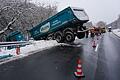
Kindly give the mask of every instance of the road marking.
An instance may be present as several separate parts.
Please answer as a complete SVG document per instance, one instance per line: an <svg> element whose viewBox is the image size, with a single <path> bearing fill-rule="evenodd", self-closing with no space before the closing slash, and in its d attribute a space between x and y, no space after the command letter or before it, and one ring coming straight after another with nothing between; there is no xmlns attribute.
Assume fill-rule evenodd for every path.
<svg viewBox="0 0 120 80"><path fill-rule="evenodd" d="M95 52L99 51L98 50L99 45L98 43L95 49Z"/></svg>

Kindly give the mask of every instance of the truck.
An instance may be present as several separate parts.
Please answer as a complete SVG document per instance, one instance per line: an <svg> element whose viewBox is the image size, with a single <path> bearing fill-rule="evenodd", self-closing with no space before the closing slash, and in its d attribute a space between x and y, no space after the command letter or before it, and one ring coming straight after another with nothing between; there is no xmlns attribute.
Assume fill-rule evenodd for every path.
<svg viewBox="0 0 120 80"><path fill-rule="evenodd" d="M111 32L112 31L112 27L110 27L112 26L108 27L108 32Z"/></svg>
<svg viewBox="0 0 120 80"><path fill-rule="evenodd" d="M20 31L15 31L13 32L12 32L6 36L6 42L17 41L24 41L25 39L23 35Z"/></svg>
<svg viewBox="0 0 120 80"><path fill-rule="evenodd" d="M25 41L25 38L23 34L19 31L15 31L13 32L12 32L6 36L6 42L21 41ZM16 46L8 46L7 49L11 49L16 48ZM23 45L19 47L25 46Z"/></svg>
<svg viewBox="0 0 120 80"><path fill-rule="evenodd" d="M76 36L80 39L85 37L85 33L86 27L82 25L85 23L89 21L89 17L88 16L84 10L84 9L76 7L68 7L63 10L59 12L53 16L42 22L36 26L29 30L29 32L31 36L34 40L51 40L49 39L55 40L59 43L69 43L74 42Z"/></svg>

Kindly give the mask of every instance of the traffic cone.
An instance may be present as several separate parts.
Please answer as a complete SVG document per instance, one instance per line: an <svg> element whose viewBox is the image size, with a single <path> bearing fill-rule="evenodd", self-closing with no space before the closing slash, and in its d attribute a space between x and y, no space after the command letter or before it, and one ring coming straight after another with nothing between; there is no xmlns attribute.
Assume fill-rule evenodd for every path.
<svg viewBox="0 0 120 80"><path fill-rule="evenodd" d="M19 55L20 53L20 47L17 47L16 50L16 54Z"/></svg>
<svg viewBox="0 0 120 80"><path fill-rule="evenodd" d="M96 46L95 40L94 39L92 47L95 48Z"/></svg>
<svg viewBox="0 0 120 80"><path fill-rule="evenodd" d="M77 64L78 64L77 67L76 72L74 72L75 76L78 78L80 78L85 77L82 70L82 67L80 59L78 59Z"/></svg>

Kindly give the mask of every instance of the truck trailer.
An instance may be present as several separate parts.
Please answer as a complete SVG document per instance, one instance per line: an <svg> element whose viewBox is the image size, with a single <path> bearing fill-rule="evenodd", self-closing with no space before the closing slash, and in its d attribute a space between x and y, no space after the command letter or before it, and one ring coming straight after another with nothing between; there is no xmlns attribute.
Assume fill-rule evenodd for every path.
<svg viewBox="0 0 120 80"><path fill-rule="evenodd" d="M82 25L85 23L89 21L89 20L88 16L84 10L84 9L79 8L75 7L69 7L59 12L53 16L42 22L36 26L29 30L29 31L31 35L32 38L33 36L33 39L38 40L48 40L50 39L55 40L59 43L70 43L74 41L76 36L80 39L85 37L85 33L86 27Z"/></svg>
<svg viewBox="0 0 120 80"><path fill-rule="evenodd" d="M25 41L24 35L19 31L16 31L12 32L6 36L6 42L19 41Z"/></svg>

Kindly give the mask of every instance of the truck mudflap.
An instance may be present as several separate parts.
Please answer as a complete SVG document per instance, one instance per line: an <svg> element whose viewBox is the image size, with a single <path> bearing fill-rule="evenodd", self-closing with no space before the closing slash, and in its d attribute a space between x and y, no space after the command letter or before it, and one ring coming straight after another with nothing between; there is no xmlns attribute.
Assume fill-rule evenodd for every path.
<svg viewBox="0 0 120 80"><path fill-rule="evenodd" d="M89 29L84 29L86 30L80 30L82 31L78 30L77 33L77 37L80 39L85 37L87 31L89 31Z"/></svg>
<svg viewBox="0 0 120 80"><path fill-rule="evenodd" d="M77 32L77 38L81 39L85 37L85 32Z"/></svg>

